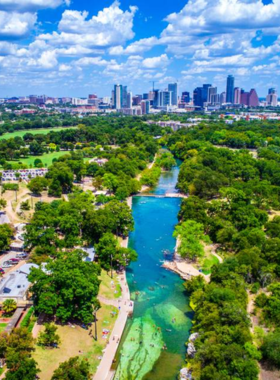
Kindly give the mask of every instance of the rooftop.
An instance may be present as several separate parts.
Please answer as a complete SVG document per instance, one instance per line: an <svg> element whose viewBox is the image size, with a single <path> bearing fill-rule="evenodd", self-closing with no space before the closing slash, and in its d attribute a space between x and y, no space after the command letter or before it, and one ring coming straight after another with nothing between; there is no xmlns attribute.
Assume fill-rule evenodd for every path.
<svg viewBox="0 0 280 380"><path fill-rule="evenodd" d="M0 298L24 298L25 295L30 285L27 277L32 267L38 267L36 264L29 263L25 264L17 270L10 273L0 281Z"/></svg>

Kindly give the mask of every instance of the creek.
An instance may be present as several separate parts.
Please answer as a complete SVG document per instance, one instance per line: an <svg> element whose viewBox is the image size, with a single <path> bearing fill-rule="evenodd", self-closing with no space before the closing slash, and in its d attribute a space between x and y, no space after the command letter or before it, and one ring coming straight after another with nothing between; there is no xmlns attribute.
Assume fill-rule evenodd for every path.
<svg viewBox="0 0 280 380"><path fill-rule="evenodd" d="M164 260L171 260L176 242L172 235L175 227L180 206L181 198L167 198L145 197L133 197L132 211L136 227L129 237L129 246L137 251L139 259L127 268L127 280L131 294L131 298L134 302L134 310L133 317L128 320L117 355L115 380L176 380L180 369L184 362L186 351L185 343L188 339L191 326L192 313L188 296L183 285L183 280L176 274L166 270L161 267ZM162 173L157 187L149 193L162 195L167 192L174 193L179 171L179 164L169 172Z"/></svg>

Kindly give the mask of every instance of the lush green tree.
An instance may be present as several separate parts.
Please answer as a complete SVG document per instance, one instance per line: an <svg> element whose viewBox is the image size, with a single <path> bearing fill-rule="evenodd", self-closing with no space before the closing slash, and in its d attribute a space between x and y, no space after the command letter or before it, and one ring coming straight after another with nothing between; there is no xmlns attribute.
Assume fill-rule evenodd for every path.
<svg viewBox="0 0 280 380"><path fill-rule="evenodd" d="M17 308L17 304L15 300L11 299L7 299L3 302L2 309L6 315L11 315Z"/></svg>
<svg viewBox="0 0 280 380"><path fill-rule="evenodd" d="M99 304L97 297L100 281L98 277L100 273L100 268L96 263L84 261L85 253L79 250L75 250L67 253L58 253L57 258L48 262L44 271L42 268L32 268L28 278L32 285L31 290L33 294L35 311L39 313L44 313L50 316L55 316L63 322L73 319L77 319L84 323L88 323L93 321L93 305L98 306Z"/></svg>
<svg viewBox="0 0 280 380"><path fill-rule="evenodd" d="M102 182L103 186L107 189L108 189L110 193L115 192L118 186L118 181L117 177L113 174L109 173L106 173L103 177Z"/></svg>
<svg viewBox="0 0 280 380"><path fill-rule="evenodd" d="M137 261L137 255L135 251L131 249L127 248L120 247L119 243L116 237L111 233L105 233L101 238L99 242L96 246L96 251L98 256L98 260L100 264L107 272L111 269L119 269L128 266L131 261Z"/></svg>
<svg viewBox="0 0 280 380"><path fill-rule="evenodd" d="M71 191L73 186L73 182L74 178L73 173L69 166L66 163L62 162L55 162L49 169L49 170L46 175L46 178L51 180L51 182L49 188L49 195L60 196L62 192L63 193L67 193Z"/></svg>
<svg viewBox="0 0 280 380"><path fill-rule="evenodd" d="M37 195L41 194L42 191L47 189L49 181L46 178L37 176L39 177L32 178L27 185L28 189L33 193Z"/></svg>
<svg viewBox="0 0 280 380"><path fill-rule="evenodd" d="M35 377L39 370L36 363L34 359L31 358L31 355L34 350L34 340L30 332L28 332L27 328L15 328L8 337L7 342L5 353L6 364L9 371L5 375L5 379L10 380L20 380L24 379L29 380L34 380Z"/></svg>
<svg viewBox="0 0 280 380"><path fill-rule="evenodd" d="M278 329L273 332L271 332L264 336L263 341L263 343L261 347L261 351L263 355L264 359L265 359L272 365L278 367L276 368L280 368L280 330Z"/></svg>
<svg viewBox="0 0 280 380"><path fill-rule="evenodd" d="M89 380L91 379L90 368L89 363L84 360L80 360L80 358L78 357L72 357L74 358L70 358L67 362L61 363L59 367L55 371L51 379L52 380Z"/></svg>
<svg viewBox="0 0 280 380"><path fill-rule="evenodd" d="M12 235L13 237L13 229L7 224L4 224L0 225L0 251L6 250L10 247L11 239Z"/></svg>
<svg viewBox="0 0 280 380"><path fill-rule="evenodd" d="M187 198L182 200L180 211L178 216L181 221L185 221L189 219L190 219L194 220L199 223L205 223L207 219L207 215L206 210L207 209L206 202L202 199L196 196L190 196Z"/></svg>
<svg viewBox="0 0 280 380"><path fill-rule="evenodd" d="M203 226L202 224L197 222L193 220L188 220L178 225L175 228L174 236L179 239L180 243L178 248L178 252L183 258L187 258L193 260L204 255L204 249L201 241L204 241L210 243L210 238L206 235L204 235Z"/></svg>
<svg viewBox="0 0 280 380"><path fill-rule="evenodd" d="M57 346L59 345L61 341L59 336L57 333L57 326L53 323L46 323L44 326L44 331L41 331L38 338L38 345L45 346Z"/></svg>
<svg viewBox="0 0 280 380"><path fill-rule="evenodd" d="M133 230L134 226L134 223L130 207L126 203L120 202L116 200L112 200L112 201L106 204L104 209L110 221L111 226L112 230L116 233L116 235L128 236L129 232Z"/></svg>
<svg viewBox="0 0 280 380"><path fill-rule="evenodd" d="M1 198L0 199L0 210L5 208L7 205L7 201L5 199Z"/></svg>
<svg viewBox="0 0 280 380"><path fill-rule="evenodd" d="M21 201L20 208L21 210L26 211L30 210L31 207L29 203L29 200L27 200L22 202Z"/></svg>

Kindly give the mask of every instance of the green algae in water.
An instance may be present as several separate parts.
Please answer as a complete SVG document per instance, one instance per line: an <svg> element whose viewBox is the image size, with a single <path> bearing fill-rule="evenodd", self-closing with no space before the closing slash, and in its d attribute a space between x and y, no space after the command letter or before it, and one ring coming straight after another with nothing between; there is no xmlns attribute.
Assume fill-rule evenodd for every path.
<svg viewBox="0 0 280 380"><path fill-rule="evenodd" d="M164 344L161 331L155 324L155 323L151 317L147 316L148 317L138 318L134 319L120 353L121 359L114 380L140 380L148 373L152 370L155 363L160 356Z"/></svg>

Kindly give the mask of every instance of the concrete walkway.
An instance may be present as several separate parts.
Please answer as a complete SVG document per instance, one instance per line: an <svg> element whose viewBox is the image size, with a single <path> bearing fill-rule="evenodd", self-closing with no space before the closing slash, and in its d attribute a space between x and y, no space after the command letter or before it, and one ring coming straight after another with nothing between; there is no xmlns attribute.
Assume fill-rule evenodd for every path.
<svg viewBox="0 0 280 380"><path fill-rule="evenodd" d="M128 286L126 280L125 271L118 278L121 286L122 292L122 298L117 301L119 310L119 313L113 329L111 334L103 356L99 365L96 373L93 378L95 380L111 380L114 372L110 371L111 366L115 357L119 344L122 335L125 327L128 316L133 313L133 303L130 299L130 294Z"/></svg>
<svg viewBox="0 0 280 380"><path fill-rule="evenodd" d="M103 356L96 372L92 380L112 380L115 372L110 370L114 359L122 336L127 320L128 316L132 314L134 305L130 298L130 293L128 285L126 279L126 274L124 270L118 277L119 282L121 287L122 295L118 300L106 300L101 297L101 301L104 303L108 303L113 304L117 303L117 305L112 305L118 307L119 313L113 329L111 334ZM121 240L121 247L128 247L128 238ZM127 201L128 204L131 208L132 199L130 196Z"/></svg>

